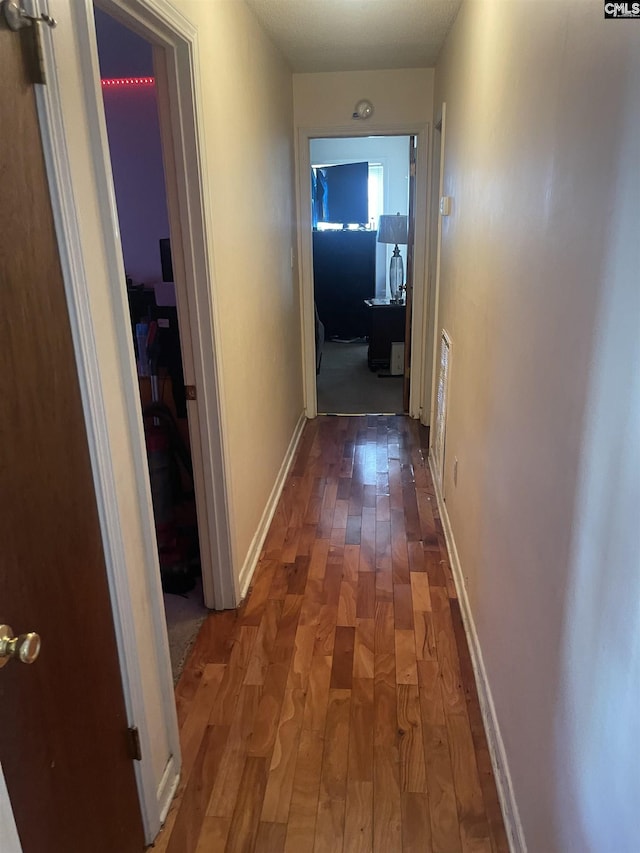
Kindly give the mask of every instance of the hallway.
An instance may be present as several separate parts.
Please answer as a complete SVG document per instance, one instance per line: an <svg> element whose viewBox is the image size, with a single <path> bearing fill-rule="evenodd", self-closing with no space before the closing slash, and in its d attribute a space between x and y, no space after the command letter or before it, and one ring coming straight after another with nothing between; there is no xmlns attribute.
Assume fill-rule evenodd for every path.
<svg viewBox="0 0 640 853"><path fill-rule="evenodd" d="M508 850L467 646L427 463L427 431L406 417L321 417L307 424L266 541L250 595L241 609L209 615L176 689L184 765L181 784L153 853L188 853L208 851L310 852L477 851L503 853Z"/></svg>

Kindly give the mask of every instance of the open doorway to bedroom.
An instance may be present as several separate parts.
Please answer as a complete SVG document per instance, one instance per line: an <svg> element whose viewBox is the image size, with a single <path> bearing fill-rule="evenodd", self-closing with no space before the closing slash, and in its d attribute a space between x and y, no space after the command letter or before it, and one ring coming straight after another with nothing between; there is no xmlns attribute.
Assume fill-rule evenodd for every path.
<svg viewBox="0 0 640 853"><path fill-rule="evenodd" d="M323 414L403 413L407 410L404 391L405 351L410 345L410 326L407 322L407 247L409 239L410 152L412 138L407 136L373 136L310 139L313 268L315 316L317 411ZM390 262L395 253L395 278L392 292L390 278Z"/></svg>
<svg viewBox="0 0 640 853"><path fill-rule="evenodd" d="M135 347L139 391L155 523L155 529L173 676L177 679L190 646L207 614L203 599L199 536L183 358L184 346L192 344L180 321L169 235L169 218L152 44L96 6L94 10L104 107L126 280L121 283L127 294L132 338Z"/></svg>

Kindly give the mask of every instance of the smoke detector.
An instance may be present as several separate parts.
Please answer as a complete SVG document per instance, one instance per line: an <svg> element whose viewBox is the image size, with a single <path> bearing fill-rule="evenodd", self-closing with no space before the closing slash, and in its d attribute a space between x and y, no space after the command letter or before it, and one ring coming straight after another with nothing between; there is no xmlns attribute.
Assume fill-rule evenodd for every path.
<svg viewBox="0 0 640 853"><path fill-rule="evenodd" d="M374 111L373 103L366 99L362 99L356 103L352 117L354 120L365 120L371 117Z"/></svg>

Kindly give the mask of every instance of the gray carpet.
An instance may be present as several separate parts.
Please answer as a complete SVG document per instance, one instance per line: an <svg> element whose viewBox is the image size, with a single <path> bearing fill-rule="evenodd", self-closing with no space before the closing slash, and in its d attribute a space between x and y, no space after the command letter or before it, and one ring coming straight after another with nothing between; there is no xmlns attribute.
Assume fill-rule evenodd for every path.
<svg viewBox="0 0 640 853"><path fill-rule="evenodd" d="M317 390L318 412L322 414L345 414L402 413L403 376L380 378L376 373L369 370L367 363L367 343L340 343L326 340L324 346L320 373L317 377Z"/></svg>
<svg viewBox="0 0 640 853"><path fill-rule="evenodd" d="M164 593L164 601L169 643L170 655L174 685L178 681L188 654L197 636L198 632L209 612L204 606L201 579L199 578L194 589L182 596Z"/></svg>

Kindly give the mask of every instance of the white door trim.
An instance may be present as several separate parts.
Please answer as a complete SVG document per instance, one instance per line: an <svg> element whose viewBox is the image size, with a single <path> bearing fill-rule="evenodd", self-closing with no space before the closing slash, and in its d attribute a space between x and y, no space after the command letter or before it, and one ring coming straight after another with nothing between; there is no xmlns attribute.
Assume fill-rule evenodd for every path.
<svg viewBox="0 0 640 853"><path fill-rule="evenodd" d="M219 334L213 296L213 265L211 232L202 188L206 183L205 149L198 117L201 112L197 37L194 27L167 0L98 0L103 9L153 43L170 225L178 301L185 381L196 386L199 400L188 403L205 602L211 608L222 609L234 607L239 599L234 575L227 494L229 475L222 425L221 392L222 379L216 349ZM107 145L106 130L102 125L100 146ZM100 125L104 124L100 101Z"/></svg>
<svg viewBox="0 0 640 853"><path fill-rule="evenodd" d="M343 125L318 128L298 127L296 146L296 187L298 210L298 237L304 397L305 414L309 419L317 416L314 295L310 176L311 164L309 146L311 139L366 136L417 136L417 145L413 311L412 316L411 377L409 415L417 419L423 409L429 410L430 401L424 398L426 391L423 376L426 347L425 332L427 328L428 296L426 284L427 248L428 152L429 123L377 126L372 130L365 130Z"/></svg>
<svg viewBox="0 0 640 853"><path fill-rule="evenodd" d="M203 188L206 183L205 147L199 122L200 100L197 30L166 0L99 0L100 7L154 44L154 63L158 80L158 99L170 223L185 377L185 382L196 386L198 399L188 403L205 602L211 608L222 609L234 607L239 599L233 568L228 495L229 473L222 429L221 388L222 379L216 349L219 336L213 296L213 268L211 231L207 219ZM93 109L97 108L94 148L96 160L106 160L105 173L100 175L112 194L112 181L94 35L83 63L87 81L94 74ZM116 237L113 241L114 264L120 264L120 244Z"/></svg>

